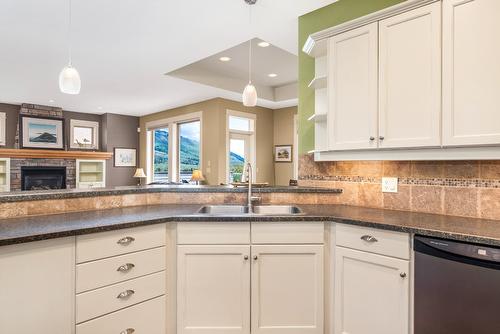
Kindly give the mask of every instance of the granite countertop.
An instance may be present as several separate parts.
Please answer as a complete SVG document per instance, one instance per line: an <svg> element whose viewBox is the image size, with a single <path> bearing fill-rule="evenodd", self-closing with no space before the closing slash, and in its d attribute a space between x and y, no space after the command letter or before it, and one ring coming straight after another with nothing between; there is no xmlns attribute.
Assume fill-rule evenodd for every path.
<svg viewBox="0 0 500 334"><path fill-rule="evenodd" d="M318 221L335 222L390 230L485 244L496 246L500 246L500 221L400 211L368 208L340 205L298 205L305 213L295 216L264 216L256 215L210 216L197 214L197 210L203 205L173 205L160 205L142 206L41 216L14 218L0 220L0 245L6 245L53 238L78 235L166 222L195 221L267 221L271 222L276 221L292 222L299 221Z"/></svg>
<svg viewBox="0 0 500 334"><path fill-rule="evenodd" d="M247 188L228 186L207 186L185 185L149 185L147 186L128 186L101 188L83 189L68 189L56 190L34 191L24 191L6 192L0 193L0 203L58 199L79 198L88 197L118 195L167 192L176 193L242 193L247 192ZM255 187L251 190L255 193L342 193L342 189L310 187L286 186L272 186L268 187Z"/></svg>

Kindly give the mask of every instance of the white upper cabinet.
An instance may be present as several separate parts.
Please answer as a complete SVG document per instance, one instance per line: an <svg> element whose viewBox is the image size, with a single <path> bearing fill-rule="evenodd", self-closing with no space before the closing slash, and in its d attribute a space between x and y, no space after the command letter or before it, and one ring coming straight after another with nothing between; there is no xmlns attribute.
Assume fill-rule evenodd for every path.
<svg viewBox="0 0 500 334"><path fill-rule="evenodd" d="M377 77L378 63L377 59L378 45L378 28L377 23L373 23L335 36L329 40L328 49L328 74L329 106L328 117L329 149L336 150L369 149L377 147Z"/></svg>
<svg viewBox="0 0 500 334"><path fill-rule="evenodd" d="M384 20L379 22L379 142L381 148L426 147L441 146L440 132L441 118L441 3L437 2Z"/></svg>
<svg viewBox="0 0 500 334"><path fill-rule="evenodd" d="M443 137L443 145L450 146L496 144L500 144L500 44L499 40L500 24L500 0L444 0L443 5Z"/></svg>

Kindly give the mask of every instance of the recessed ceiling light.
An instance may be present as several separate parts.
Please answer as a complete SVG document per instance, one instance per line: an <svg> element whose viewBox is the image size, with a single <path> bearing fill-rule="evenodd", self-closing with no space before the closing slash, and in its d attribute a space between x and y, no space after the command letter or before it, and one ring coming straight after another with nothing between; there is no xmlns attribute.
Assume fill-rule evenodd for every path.
<svg viewBox="0 0 500 334"><path fill-rule="evenodd" d="M98 106L97 108L98 110L102 110L104 108L102 106Z"/></svg>
<svg viewBox="0 0 500 334"><path fill-rule="evenodd" d="M52 99L51 100L50 98L49 103L54 103L56 101Z"/></svg>
<svg viewBox="0 0 500 334"><path fill-rule="evenodd" d="M263 48L270 46L270 43L263 41L262 41L258 43L258 47L259 46Z"/></svg>
<svg viewBox="0 0 500 334"><path fill-rule="evenodd" d="M230 57L224 56L222 57L220 57L219 60L223 62L228 62L232 59Z"/></svg>
<svg viewBox="0 0 500 334"><path fill-rule="evenodd" d="M267 75L269 76L267 77L274 78L278 76L276 73L271 73Z"/></svg>

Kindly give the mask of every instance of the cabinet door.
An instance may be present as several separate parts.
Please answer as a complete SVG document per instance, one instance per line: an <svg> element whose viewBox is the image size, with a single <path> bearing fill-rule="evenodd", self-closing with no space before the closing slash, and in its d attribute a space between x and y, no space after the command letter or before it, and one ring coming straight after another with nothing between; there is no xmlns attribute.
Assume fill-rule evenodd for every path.
<svg viewBox="0 0 500 334"><path fill-rule="evenodd" d="M409 332L409 261L388 257L336 246L334 302L335 334L403 334Z"/></svg>
<svg viewBox="0 0 500 334"><path fill-rule="evenodd" d="M222 333L229 334L237 334L250 333L250 246L217 246L178 246L177 281L177 334L218 334Z"/></svg>
<svg viewBox="0 0 500 334"><path fill-rule="evenodd" d="M500 144L500 47L498 34L500 30L500 21L498 17L500 10L500 1L494 0L443 0L443 7L443 143L447 146L453 146L491 144Z"/></svg>
<svg viewBox="0 0 500 334"><path fill-rule="evenodd" d="M329 40L328 58L328 88L329 100L328 120L329 146L331 150L371 149L377 147L377 116L378 84L377 80L378 58L378 31L377 22L333 37Z"/></svg>
<svg viewBox="0 0 500 334"><path fill-rule="evenodd" d="M23 244L0 247L0 299L2 308L0 314L0 333L32 334L37 333L64 334L74 333L74 315L75 281L74 273L75 263L75 238L64 238Z"/></svg>
<svg viewBox="0 0 500 334"><path fill-rule="evenodd" d="M253 245L252 253L252 334L323 334L323 245L318 245Z"/></svg>
<svg viewBox="0 0 500 334"><path fill-rule="evenodd" d="M440 128L441 120L441 3L437 2L381 21L379 25L379 56L380 60L379 77L380 101L379 130L379 147L384 148L419 147L441 146L441 132Z"/></svg>

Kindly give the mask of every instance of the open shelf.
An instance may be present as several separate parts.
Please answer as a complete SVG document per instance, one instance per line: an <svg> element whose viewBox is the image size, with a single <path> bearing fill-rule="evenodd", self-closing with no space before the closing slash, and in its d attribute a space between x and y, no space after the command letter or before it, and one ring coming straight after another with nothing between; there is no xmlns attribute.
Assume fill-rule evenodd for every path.
<svg viewBox="0 0 500 334"><path fill-rule="evenodd" d="M325 114L314 114L308 118L308 121L321 122L325 122L327 119L327 115Z"/></svg>
<svg viewBox="0 0 500 334"><path fill-rule="evenodd" d="M316 77L312 80L308 86L309 88L318 89L326 88L327 84L327 77L325 76L319 76L321 77Z"/></svg>

